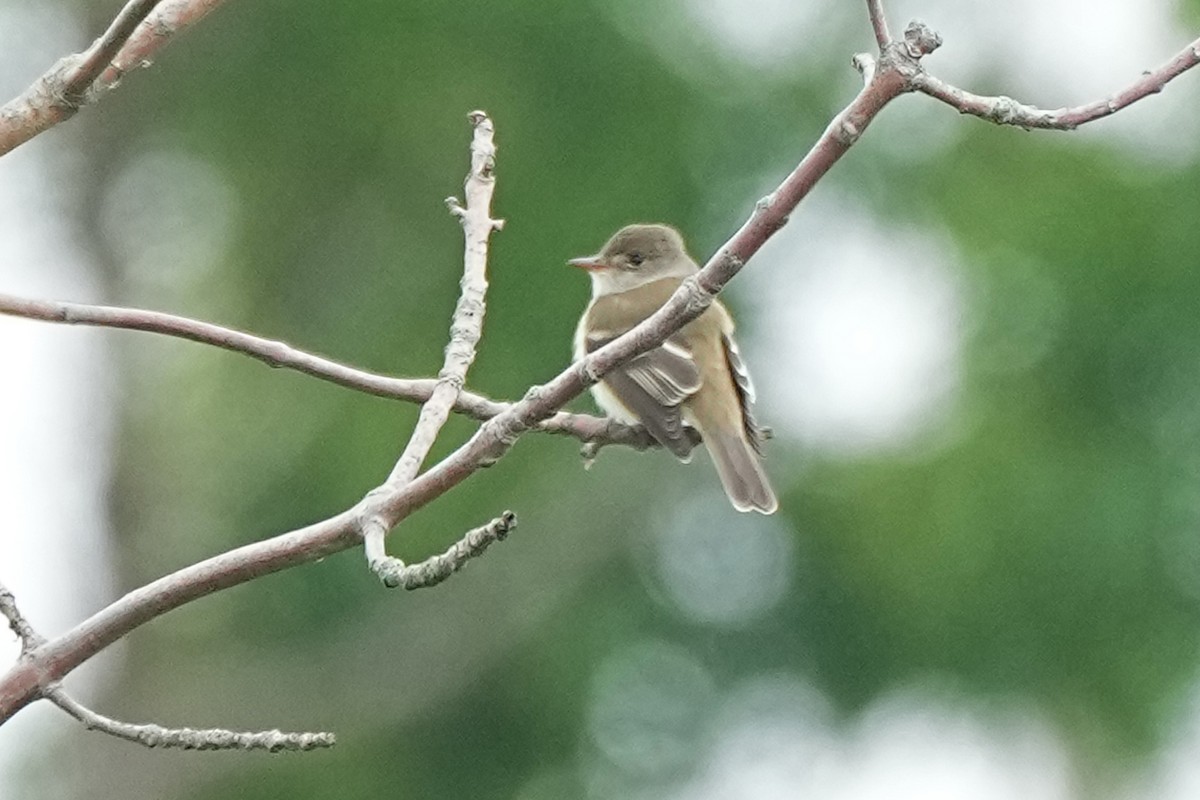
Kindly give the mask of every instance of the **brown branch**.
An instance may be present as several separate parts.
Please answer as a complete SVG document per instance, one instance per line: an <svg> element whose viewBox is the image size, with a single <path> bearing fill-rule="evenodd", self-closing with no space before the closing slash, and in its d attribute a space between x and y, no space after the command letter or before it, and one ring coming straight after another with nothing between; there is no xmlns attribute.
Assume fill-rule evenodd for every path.
<svg viewBox="0 0 1200 800"><path fill-rule="evenodd" d="M470 170L465 185L466 208L462 207L454 197L446 200L450 212L460 220L464 234L464 267L460 294L452 319L450 340L445 350L444 363L428 400L423 404L409 441L382 488L371 495L369 499L382 501L384 492L394 494L410 482L417 474L461 393L481 335L486 306L488 244L492 231L501 229L503 221L491 219L490 208L495 185L495 162L494 125L485 112L476 110L467 115L473 127ZM389 529L383 516L368 509L361 519L364 550L368 563L388 587L400 584L394 580L407 569L401 560L387 556L383 542Z"/></svg>
<svg viewBox="0 0 1200 800"><path fill-rule="evenodd" d="M234 329L175 315L139 309L91 305L31 299L0 293L0 313L54 323L75 324L151 332L202 343L248 356L272 367L290 369L355 390L385 398L424 403L429 399L436 384L435 379L412 379L381 375L358 369L297 349L281 341L263 338ZM539 425L539 430L553 434L571 436L584 442L601 445L618 444L642 450L658 447L657 443L641 426L629 426L608 418L559 412ZM452 408L456 412L484 422L503 411L511 404L463 390Z"/></svg>
<svg viewBox="0 0 1200 800"><path fill-rule="evenodd" d="M1129 86L1109 98L1074 107L1045 110L1024 104L1005 96L992 97L976 95L953 86L933 76L922 73L913 80L913 88L955 108L961 113L975 116L1002 125L1011 125L1029 129L1072 130L1084 124L1110 115L1144 98L1162 91L1166 84L1200 62L1200 39L1196 39L1161 67L1148 72Z"/></svg>
<svg viewBox="0 0 1200 800"><path fill-rule="evenodd" d="M85 93L108 66L139 25L161 0L131 0L119 13L103 36L96 40L85 53L62 88L63 101L71 106L79 106L83 101Z"/></svg>
<svg viewBox="0 0 1200 800"><path fill-rule="evenodd" d="M388 559L386 563L375 568L385 586L390 588L399 587L409 590L432 587L439 584L458 571L471 559L482 555L492 543L504 540L517 524L516 514L506 510L502 515L479 527L471 530L445 552L414 565L405 565L398 559Z"/></svg>
<svg viewBox="0 0 1200 800"><path fill-rule="evenodd" d="M136 724L118 721L91 710L70 696L58 685L45 692L45 698L79 721L89 730L94 730L151 748L158 747L191 750L265 750L269 752L302 751L332 747L336 742L335 734L324 732L284 732L277 730L250 732L240 732L223 729L166 728L155 724Z"/></svg>
<svg viewBox="0 0 1200 800"><path fill-rule="evenodd" d="M105 34L82 54L74 54L62 58L23 92L0 108L0 156L8 152L53 126L73 116L82 106L94 101L117 86L122 77L134 68L150 66L150 58L178 33L201 19L223 1L219 0L132 0L118 15Z"/></svg>
<svg viewBox="0 0 1200 800"><path fill-rule="evenodd" d="M523 433L536 426L616 366L657 345L706 308L714 296L785 222L791 212L856 140L887 103L909 89L920 65L900 44L884 47L874 78L832 122L795 169L772 194L758 203L749 219L692 279L687 280L661 309L638 326L565 370L543 387L531 389L526 397L485 422L470 440L378 506L390 529L414 510L432 501L503 455ZM72 670L136 627L200 597L299 564L314 561L359 544L360 505L307 527L228 551L159 579L126 595L64 634L40 646L0 678L0 723L7 719Z"/></svg>
<svg viewBox="0 0 1200 800"><path fill-rule="evenodd" d="M867 0L867 10L877 44L881 50L893 42L882 5L882 0Z"/></svg>

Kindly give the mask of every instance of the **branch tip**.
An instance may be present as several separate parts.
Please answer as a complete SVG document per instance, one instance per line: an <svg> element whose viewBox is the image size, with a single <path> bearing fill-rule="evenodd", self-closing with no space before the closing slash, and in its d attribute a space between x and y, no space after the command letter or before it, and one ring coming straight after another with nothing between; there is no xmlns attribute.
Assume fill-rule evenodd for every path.
<svg viewBox="0 0 1200 800"><path fill-rule="evenodd" d="M461 539L445 552L410 566L399 559L391 557L380 563L372 565L386 588L402 587L408 591L436 586L464 567L468 561L483 554L492 543L504 540L517 527L517 517L514 512L507 510L485 525L467 532Z"/></svg>

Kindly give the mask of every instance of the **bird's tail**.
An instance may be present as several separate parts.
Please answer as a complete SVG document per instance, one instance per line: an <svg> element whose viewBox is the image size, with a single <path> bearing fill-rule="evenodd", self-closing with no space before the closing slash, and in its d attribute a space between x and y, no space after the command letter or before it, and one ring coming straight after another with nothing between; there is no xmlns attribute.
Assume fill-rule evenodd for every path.
<svg viewBox="0 0 1200 800"><path fill-rule="evenodd" d="M740 511L757 511L764 514L772 514L778 509L778 502L757 454L745 437L733 433L719 433L706 438L706 444L716 467L726 493L734 507Z"/></svg>

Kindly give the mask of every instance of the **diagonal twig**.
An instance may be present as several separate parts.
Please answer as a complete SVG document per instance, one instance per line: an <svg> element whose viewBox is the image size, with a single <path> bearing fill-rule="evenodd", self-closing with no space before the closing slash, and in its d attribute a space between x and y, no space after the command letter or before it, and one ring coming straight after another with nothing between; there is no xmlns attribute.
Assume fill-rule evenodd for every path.
<svg viewBox="0 0 1200 800"><path fill-rule="evenodd" d="M74 54L62 58L19 95L0 107L0 155L5 154L51 127L73 116L81 107L117 86L122 77L133 69L149 66L151 57L181 31L203 18L224 0L131 0L122 10L104 35L82 54Z"/></svg>
<svg viewBox="0 0 1200 800"><path fill-rule="evenodd" d="M1200 38L1184 48L1170 60L1156 69L1146 72L1129 86L1108 98L1082 105L1051 110L1040 109L1004 96L981 96L963 90L925 73L917 75L912 83L914 89L951 106L961 113L976 116L1001 125L1011 125L1028 129L1072 130L1084 124L1110 115L1140 100L1162 91L1168 82L1200 63Z"/></svg>
<svg viewBox="0 0 1200 800"><path fill-rule="evenodd" d="M423 405L411 437L384 485L367 497L371 501L404 488L416 476L461 393L481 335L486 305L488 243L492 232L502 228L503 221L492 219L490 207L495 184L495 162L494 125L485 112L477 110L467 115L473 127L470 170L464 186L466 206L461 206L455 198L447 198L448 209L461 222L464 234L464 267L460 294L452 319L450 340L446 348L443 367L427 401ZM369 501L362 520L365 554L370 567L390 586L396 585L395 576L406 568L403 562L386 555L384 543L389 527L384 517L372 509L373 503Z"/></svg>

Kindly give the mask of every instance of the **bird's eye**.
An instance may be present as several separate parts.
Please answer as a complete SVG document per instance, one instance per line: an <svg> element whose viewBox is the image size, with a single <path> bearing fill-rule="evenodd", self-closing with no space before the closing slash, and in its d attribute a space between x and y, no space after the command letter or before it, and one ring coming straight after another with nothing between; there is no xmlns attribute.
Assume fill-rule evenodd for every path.
<svg viewBox="0 0 1200 800"><path fill-rule="evenodd" d="M643 263L645 259L643 255L639 252L635 252L630 254L628 259L630 264L634 266L639 266Z"/></svg>

